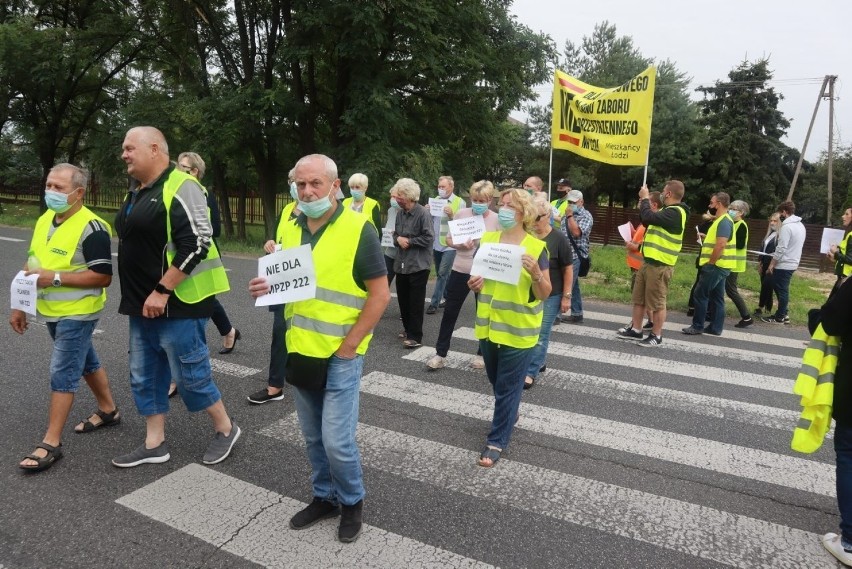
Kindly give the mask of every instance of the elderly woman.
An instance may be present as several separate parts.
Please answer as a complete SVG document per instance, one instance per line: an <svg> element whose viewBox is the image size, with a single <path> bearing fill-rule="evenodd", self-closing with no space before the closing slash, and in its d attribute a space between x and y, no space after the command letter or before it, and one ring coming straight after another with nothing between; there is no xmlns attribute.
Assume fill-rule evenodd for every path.
<svg viewBox="0 0 852 569"><path fill-rule="evenodd" d="M759 297L759 305L752 317L761 317L764 313L768 314L772 314L773 300L773 288L771 276L767 271L777 244L777 233L780 226L780 214L776 212L770 216L766 235L763 240L761 250L764 254L759 256L757 269L759 273L761 286Z"/></svg>
<svg viewBox="0 0 852 569"><path fill-rule="evenodd" d="M491 428L478 462L480 466L490 468L497 462L508 445L514 424L519 418L518 411L525 378L538 339L543 317L543 300L548 298L551 292L548 255L544 242L530 235L537 214L529 194L520 188L502 191L498 215L501 231L484 233L480 247L486 244L514 245L522 248L520 277L518 283L506 283L472 274L468 282L469 288L478 294L475 334L480 343L487 376L494 392L495 402Z"/></svg>
<svg viewBox="0 0 852 569"><path fill-rule="evenodd" d="M726 294L735 305L740 315L741 320L734 326L738 328L745 328L751 326L754 322L745 302L739 292L737 283L738 275L745 272L747 264L746 260L749 235L748 226L744 219L750 212L750 206L746 201L736 200L729 205L728 214L734 223L734 233L736 241L736 265L726 278L725 287Z"/></svg>
<svg viewBox="0 0 852 569"><path fill-rule="evenodd" d="M378 232L381 225L381 213L379 205L377 201L366 196L368 185L368 177L362 173L356 173L349 177L348 184L350 191L350 197L343 200L343 206L360 213L364 214L373 226Z"/></svg>
<svg viewBox="0 0 852 569"><path fill-rule="evenodd" d="M549 277L552 289L550 294L543 303L543 322L537 343L533 349L533 355L525 377L524 390L532 387L538 374L545 366L552 324L559 314L567 312L570 308L573 282L573 255L572 248L565 234L552 228L551 219L552 205L546 201L546 195L534 195L533 202L536 213L533 235L545 242L549 256Z"/></svg>
<svg viewBox="0 0 852 569"><path fill-rule="evenodd" d="M398 180L391 190L398 194L396 201L401 208L396 217L393 239L397 249L394 264L398 300L404 329L400 334L405 348L416 348L421 346L423 333L424 301L432 260L432 243L433 239L432 220L429 210L418 203L421 191L419 186L413 179L403 178Z"/></svg>
<svg viewBox="0 0 852 569"><path fill-rule="evenodd" d="M457 251L444 293L446 301L436 345L436 354L427 362L427 366L432 369L442 368L450 346L452 334L460 312L470 290L467 284L469 278L475 250L480 240L455 240L451 233L446 236L447 245ZM495 189L491 182L483 180L475 183L470 187L471 208L461 209L455 213L454 220L469 218L477 215L482 216L486 231L497 231L499 227L497 216L489 207L494 197ZM484 366L481 355L477 355L473 360L472 367L480 370Z"/></svg>

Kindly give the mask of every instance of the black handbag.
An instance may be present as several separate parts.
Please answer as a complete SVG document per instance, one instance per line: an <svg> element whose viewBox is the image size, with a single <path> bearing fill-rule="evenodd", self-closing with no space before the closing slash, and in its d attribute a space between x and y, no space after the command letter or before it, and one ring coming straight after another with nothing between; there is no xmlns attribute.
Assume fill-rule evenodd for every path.
<svg viewBox="0 0 852 569"><path fill-rule="evenodd" d="M289 352L287 358L287 362L285 368L285 381L292 386L302 389L313 391L321 391L325 389L327 381L327 375L329 363L329 358L318 358L304 355L299 353Z"/></svg>
<svg viewBox="0 0 852 569"><path fill-rule="evenodd" d="M579 270L578 277L586 277L590 271L591 265L591 260L589 256L584 257L581 255L574 239L569 230L566 235L569 239L574 250L575 254L580 260L580 266Z"/></svg>

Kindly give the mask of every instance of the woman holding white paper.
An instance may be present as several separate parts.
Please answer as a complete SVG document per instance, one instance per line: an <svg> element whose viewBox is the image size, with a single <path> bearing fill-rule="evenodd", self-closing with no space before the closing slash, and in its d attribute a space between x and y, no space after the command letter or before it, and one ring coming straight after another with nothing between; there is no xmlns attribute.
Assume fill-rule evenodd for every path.
<svg viewBox="0 0 852 569"><path fill-rule="evenodd" d="M451 232L446 239L448 245L457 251L444 293L446 303L442 317L438 339L436 343L436 354L426 363L430 369L442 369L449 350L452 335L458 316L470 290L467 284L469 278L475 250L479 243L479 239L473 240L455 241ZM497 231L499 227L497 214L489 209L496 190L491 182L483 180L475 183L470 187L471 208L462 209L455 213L454 220L469 218L477 215L482 216L486 231ZM479 352L471 364L475 369L481 369L485 366Z"/></svg>
<svg viewBox="0 0 852 569"><path fill-rule="evenodd" d="M480 342L486 373L493 389L495 400L491 429L478 462L480 466L490 468L496 463L507 446L515 423L519 417L518 412L525 376L538 339L543 317L543 302L550 294L549 262L545 243L529 234L533 229L537 213L529 195L522 189L512 189L501 192L498 220L502 230L498 232L486 232L480 243L511 245L522 248L520 277L518 283L505 283L472 274L468 282L469 288L479 294L475 325L475 335Z"/></svg>

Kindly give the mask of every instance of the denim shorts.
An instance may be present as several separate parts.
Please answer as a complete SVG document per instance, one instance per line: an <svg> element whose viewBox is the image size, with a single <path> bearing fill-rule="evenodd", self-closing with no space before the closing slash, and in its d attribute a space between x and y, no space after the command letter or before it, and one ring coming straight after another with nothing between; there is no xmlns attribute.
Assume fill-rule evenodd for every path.
<svg viewBox="0 0 852 569"><path fill-rule="evenodd" d="M96 353L92 345L92 335L98 320L91 320L83 321L67 319L63 319L58 321L46 323L50 335L54 342L54 346L50 364L51 390L57 392L76 393L81 376L90 374L100 369L101 365Z"/></svg>
<svg viewBox="0 0 852 569"><path fill-rule="evenodd" d="M150 319L139 316L130 316L130 363L131 387L137 409L142 416L148 416L165 413L169 410L168 390L172 379L176 382L179 393L189 411L194 412L206 409L220 400L221 395L213 380L205 331L208 318L164 318Z"/></svg>

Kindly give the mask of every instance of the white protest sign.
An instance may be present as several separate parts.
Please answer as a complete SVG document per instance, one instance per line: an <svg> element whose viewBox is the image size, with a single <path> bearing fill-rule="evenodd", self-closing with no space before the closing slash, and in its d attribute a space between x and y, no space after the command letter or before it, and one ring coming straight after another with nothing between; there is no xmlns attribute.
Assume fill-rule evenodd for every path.
<svg viewBox="0 0 852 569"><path fill-rule="evenodd" d="M831 245L836 245L843 241L846 232L842 229L824 228L821 238L820 252L823 254L829 253Z"/></svg>
<svg viewBox="0 0 852 569"><path fill-rule="evenodd" d="M474 258L470 274L509 284L517 285L520 279L522 264L522 256L525 250L522 246L516 245L493 243L487 243L480 246Z"/></svg>
<svg viewBox="0 0 852 569"><path fill-rule="evenodd" d="M450 221L448 221L449 228L454 244L464 243L470 240L480 239L486 230L482 214Z"/></svg>
<svg viewBox="0 0 852 569"><path fill-rule="evenodd" d="M10 290L11 296L11 308L19 310L32 315L36 315L37 289L38 272L29 276L25 276L25 271L21 270L14 278L11 284Z"/></svg>
<svg viewBox="0 0 852 569"><path fill-rule="evenodd" d="M448 199L433 198L429 198L428 202L431 216L436 217L446 217L446 216L443 210L448 203Z"/></svg>
<svg viewBox="0 0 852 569"><path fill-rule="evenodd" d="M624 224L617 227L620 235L626 243L631 241L634 230L632 225L629 221Z"/></svg>
<svg viewBox="0 0 852 569"><path fill-rule="evenodd" d="M256 299L255 306L265 306L282 304L314 298L316 294L316 275L310 245L306 244L298 247L280 250L260 258L258 262L258 276L264 278L270 286L270 292Z"/></svg>
<svg viewBox="0 0 852 569"><path fill-rule="evenodd" d="M393 229L383 228L382 230L381 247L394 247L393 236Z"/></svg>

